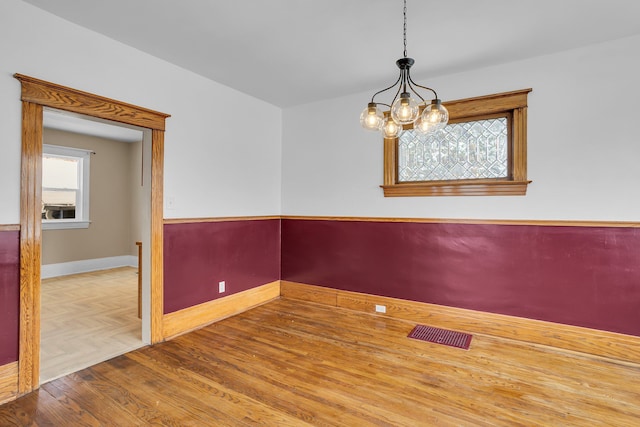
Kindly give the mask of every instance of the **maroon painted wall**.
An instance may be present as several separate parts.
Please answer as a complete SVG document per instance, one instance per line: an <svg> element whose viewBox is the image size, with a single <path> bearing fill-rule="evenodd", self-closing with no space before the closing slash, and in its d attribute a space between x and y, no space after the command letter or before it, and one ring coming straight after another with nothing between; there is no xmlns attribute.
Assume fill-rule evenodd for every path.
<svg viewBox="0 0 640 427"><path fill-rule="evenodd" d="M164 314L172 312L279 280L280 276L280 219L256 220L171 224L164 225ZM226 281L226 292L218 295L218 281Z"/></svg>
<svg viewBox="0 0 640 427"><path fill-rule="evenodd" d="M18 360L19 327L19 231L0 231L0 366L9 363L14 362Z"/></svg>
<svg viewBox="0 0 640 427"><path fill-rule="evenodd" d="M408 223L276 219L178 224L164 225L164 312L168 313L255 287L280 279L372 294L574 325L640 336L640 229L627 228ZM18 357L19 315L19 231L2 231L0 238L0 365L16 361ZM226 280L227 292L219 295L216 286L220 280Z"/></svg>
<svg viewBox="0 0 640 427"><path fill-rule="evenodd" d="M626 228L405 223L283 219L282 224L282 279L339 289L548 321L640 336L640 229Z"/></svg>

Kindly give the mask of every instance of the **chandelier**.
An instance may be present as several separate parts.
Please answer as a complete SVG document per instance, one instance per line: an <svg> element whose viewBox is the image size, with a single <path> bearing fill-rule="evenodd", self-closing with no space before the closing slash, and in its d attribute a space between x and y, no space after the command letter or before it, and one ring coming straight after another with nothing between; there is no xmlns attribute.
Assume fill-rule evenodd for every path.
<svg viewBox="0 0 640 427"><path fill-rule="evenodd" d="M412 124L415 130L424 134L431 134L445 127L448 121L449 115L447 109L443 106L434 89L414 83L410 75L410 68L415 62L413 58L407 57L407 0L404 0L403 16L404 20L403 34L404 44L404 56L397 60L396 64L400 71L400 75L394 84L375 93L359 118L362 126L368 130L381 131L385 138L397 138L403 129L403 125ZM380 103L375 101L376 95L395 89L397 85L397 89L391 104ZM416 88L420 88L431 92L434 97L428 105ZM379 107L380 105L388 107L389 111L383 112ZM412 94L416 96L420 101L415 100Z"/></svg>

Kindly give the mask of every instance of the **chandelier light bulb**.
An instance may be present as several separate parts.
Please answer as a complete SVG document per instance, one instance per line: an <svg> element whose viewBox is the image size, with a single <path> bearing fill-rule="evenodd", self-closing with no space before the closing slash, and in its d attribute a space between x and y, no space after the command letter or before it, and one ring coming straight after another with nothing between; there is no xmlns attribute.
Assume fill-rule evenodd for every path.
<svg viewBox="0 0 640 427"><path fill-rule="evenodd" d="M360 122L362 127L368 130L376 131L381 129L383 125L384 120L384 116L381 110L378 108L376 103L369 103L367 107L363 110L360 116Z"/></svg>
<svg viewBox="0 0 640 427"><path fill-rule="evenodd" d="M391 116L393 120L400 124L407 124L412 123L419 117L419 105L417 101L410 97L409 93L404 92L392 105L391 108Z"/></svg>
<svg viewBox="0 0 640 427"><path fill-rule="evenodd" d="M384 138L398 138L402 130L402 125L397 123L390 117L386 117L384 120L383 125L381 129Z"/></svg>
<svg viewBox="0 0 640 427"><path fill-rule="evenodd" d="M424 135L428 135L433 133L436 131L436 127L431 123L427 120L424 120L424 116L422 114L414 123L413 129L418 132Z"/></svg>
<svg viewBox="0 0 640 427"><path fill-rule="evenodd" d="M420 126L429 133L435 132L444 128L448 122L449 116L448 110L444 107L439 99L434 99L424 110L422 114Z"/></svg>

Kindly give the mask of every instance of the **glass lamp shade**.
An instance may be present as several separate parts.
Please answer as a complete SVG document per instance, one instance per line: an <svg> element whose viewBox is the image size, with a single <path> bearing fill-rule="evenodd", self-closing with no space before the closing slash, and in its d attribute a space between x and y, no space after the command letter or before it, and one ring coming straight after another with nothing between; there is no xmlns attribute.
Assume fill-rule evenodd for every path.
<svg viewBox="0 0 640 427"><path fill-rule="evenodd" d="M424 116L422 114L414 123L413 129L418 132L424 135L429 135L433 133L437 130L435 125L426 120L424 120Z"/></svg>
<svg viewBox="0 0 640 427"><path fill-rule="evenodd" d="M381 110L377 108L377 104L373 103L369 103L367 107L363 110L360 116L360 122L362 127L368 130L376 131L381 129L383 125L384 120L384 116Z"/></svg>
<svg viewBox="0 0 640 427"><path fill-rule="evenodd" d="M383 125L381 129L384 138L395 138L399 136L402 130L402 125L397 123L390 117L386 117L384 120Z"/></svg>
<svg viewBox="0 0 640 427"><path fill-rule="evenodd" d="M401 124L408 124L413 122L419 117L419 105L417 101L410 97L408 93L402 93L400 97L391 105L391 116L396 123Z"/></svg>
<svg viewBox="0 0 640 427"><path fill-rule="evenodd" d="M444 107L439 99L435 99L425 108L421 116L419 124L420 128L418 130L424 133L432 133L444 128L448 122L449 116L448 110Z"/></svg>

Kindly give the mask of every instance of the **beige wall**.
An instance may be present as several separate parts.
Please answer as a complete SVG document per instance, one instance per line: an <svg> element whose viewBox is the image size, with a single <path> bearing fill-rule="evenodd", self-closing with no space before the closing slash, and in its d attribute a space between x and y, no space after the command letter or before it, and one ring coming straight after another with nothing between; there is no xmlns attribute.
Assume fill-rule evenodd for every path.
<svg viewBox="0 0 640 427"><path fill-rule="evenodd" d="M132 196L134 183L140 184L140 161L132 158L141 150L141 146L102 138L50 129L44 129L43 142L47 144L79 148L95 151L90 160L90 225L88 229L43 230L42 249L42 265L108 257L137 254L135 243L137 236L132 234Z"/></svg>
<svg viewBox="0 0 640 427"><path fill-rule="evenodd" d="M129 148L129 162L131 174L130 179L130 204L131 208L130 215L130 238L133 243L129 254L137 257L138 251L135 242L142 241L143 211L145 206L144 199L144 190L142 186L142 169L141 167L143 159L142 152L142 142L128 144ZM147 174L145 179L149 179L150 174ZM145 182L146 185L151 184Z"/></svg>

